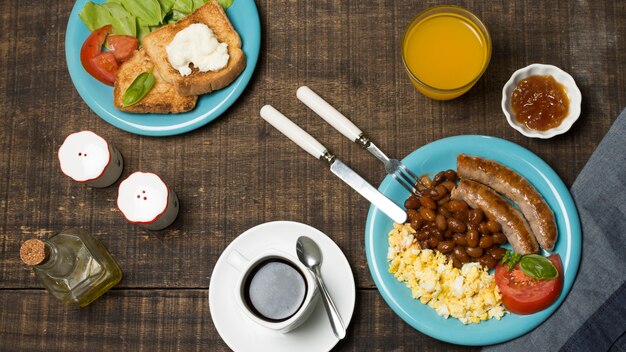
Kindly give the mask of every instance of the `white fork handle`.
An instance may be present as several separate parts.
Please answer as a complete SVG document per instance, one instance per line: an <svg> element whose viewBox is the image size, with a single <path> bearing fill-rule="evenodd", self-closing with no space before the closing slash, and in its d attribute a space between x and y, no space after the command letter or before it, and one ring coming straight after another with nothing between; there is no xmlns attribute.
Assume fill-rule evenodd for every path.
<svg viewBox="0 0 626 352"><path fill-rule="evenodd" d="M302 86L297 91L297 98L301 101L321 117L328 123L350 140L355 141L361 136L362 131L342 114L333 107L313 91L306 86Z"/></svg>
<svg viewBox="0 0 626 352"><path fill-rule="evenodd" d="M281 132L299 146L317 159L321 158L327 151L327 149L313 137L293 122L280 112L270 105L266 105L261 108L260 113L261 117Z"/></svg>

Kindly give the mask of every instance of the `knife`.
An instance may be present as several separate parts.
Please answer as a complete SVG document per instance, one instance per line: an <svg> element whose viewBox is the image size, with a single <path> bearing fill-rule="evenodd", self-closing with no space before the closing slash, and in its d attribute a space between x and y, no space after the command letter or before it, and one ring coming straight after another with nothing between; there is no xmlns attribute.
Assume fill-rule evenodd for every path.
<svg viewBox="0 0 626 352"><path fill-rule="evenodd" d="M401 224L405 222L407 218L406 212L391 200L381 193L355 172L337 158L313 137L293 122L280 112L270 105L266 105L261 108L260 113L261 117L273 126L307 152L318 159L322 159L330 165L330 170L341 179L389 217L395 222Z"/></svg>

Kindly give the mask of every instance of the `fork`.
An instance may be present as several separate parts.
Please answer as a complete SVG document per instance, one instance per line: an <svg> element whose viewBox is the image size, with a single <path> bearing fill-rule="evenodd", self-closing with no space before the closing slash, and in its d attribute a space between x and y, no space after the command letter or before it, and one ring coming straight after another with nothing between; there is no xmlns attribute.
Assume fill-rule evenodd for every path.
<svg viewBox="0 0 626 352"><path fill-rule="evenodd" d="M313 91L306 86L302 86L296 91L297 98L347 138L356 143L371 153L378 159L383 162L386 172L409 192L419 198L420 192L416 186L419 185L426 189L418 177L397 159L391 159L384 154L357 126Z"/></svg>

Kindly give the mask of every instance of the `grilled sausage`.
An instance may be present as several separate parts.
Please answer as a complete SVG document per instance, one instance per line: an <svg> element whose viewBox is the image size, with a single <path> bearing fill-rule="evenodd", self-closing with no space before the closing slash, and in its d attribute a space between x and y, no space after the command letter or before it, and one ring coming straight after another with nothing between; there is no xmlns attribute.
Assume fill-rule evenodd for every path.
<svg viewBox="0 0 626 352"><path fill-rule="evenodd" d="M547 251L553 250L557 239L558 232L553 212L537 190L523 177L509 168L495 161L478 157L459 154L457 160L458 175L462 178L470 179L486 185L497 191L516 203L527 220L540 246Z"/></svg>
<svg viewBox="0 0 626 352"><path fill-rule="evenodd" d="M522 214L500 195L488 187L476 182L462 178L459 184L451 193L451 198L454 199L464 200L467 204L474 208L480 208L489 220L493 220L501 225L502 231L512 246L515 252L523 255L538 252L539 248L537 241L533 235L529 226Z"/></svg>

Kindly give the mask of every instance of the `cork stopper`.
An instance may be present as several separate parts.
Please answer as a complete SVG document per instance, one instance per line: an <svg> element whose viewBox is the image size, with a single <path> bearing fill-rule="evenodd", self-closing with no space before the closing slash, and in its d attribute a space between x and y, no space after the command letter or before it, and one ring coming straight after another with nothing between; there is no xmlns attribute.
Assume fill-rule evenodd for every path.
<svg viewBox="0 0 626 352"><path fill-rule="evenodd" d="M45 243L43 241L36 239L30 239L23 243L20 249L20 257L23 262L28 265L32 266L37 265L45 261L47 256Z"/></svg>

